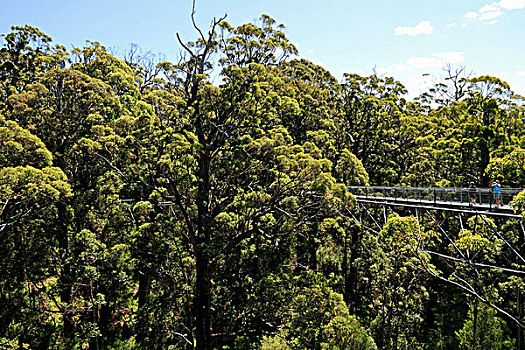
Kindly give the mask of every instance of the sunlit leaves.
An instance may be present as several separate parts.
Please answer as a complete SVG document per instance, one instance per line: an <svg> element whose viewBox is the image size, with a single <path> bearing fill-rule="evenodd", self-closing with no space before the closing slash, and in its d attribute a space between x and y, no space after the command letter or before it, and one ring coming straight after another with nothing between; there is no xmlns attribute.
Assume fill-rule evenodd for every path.
<svg viewBox="0 0 525 350"><path fill-rule="evenodd" d="M297 54L297 50L295 46L288 41L283 31L284 25L275 26L275 21L267 15L262 15L260 19L262 25L260 27L255 24L249 23L234 28L225 21L220 23L221 29L232 34L224 40L220 41L221 45L221 50L226 57L221 58L221 64L226 65L235 64L242 67L251 63L258 63L266 65L271 65L279 63L291 55Z"/></svg>
<svg viewBox="0 0 525 350"><path fill-rule="evenodd" d="M525 150L520 147L518 147L502 157L496 157L492 158L486 169L486 174L492 179L497 179L509 186L521 187L525 182Z"/></svg>
<svg viewBox="0 0 525 350"><path fill-rule="evenodd" d="M478 234L474 234L468 230L462 230L459 235L459 239L456 241L456 245L461 249L468 250L474 252L483 247L489 243L488 239Z"/></svg>
<svg viewBox="0 0 525 350"><path fill-rule="evenodd" d="M52 165L52 156L41 140L27 130L22 128L14 121L6 120L0 114L0 147L2 151L0 154L0 167L13 166L21 166L30 165L39 168Z"/></svg>
<svg viewBox="0 0 525 350"><path fill-rule="evenodd" d="M461 329L456 332L459 342L459 349L485 348L498 349L515 349L515 342L505 332L506 327L502 319L496 316L496 310L475 301L470 305L467 317Z"/></svg>
<svg viewBox="0 0 525 350"><path fill-rule="evenodd" d="M391 215L388 219L381 232L382 235L390 240L394 243L408 244L417 247L425 244L434 239L440 240L440 234L432 230L426 230L421 227L417 219L412 216L401 217L398 215Z"/></svg>

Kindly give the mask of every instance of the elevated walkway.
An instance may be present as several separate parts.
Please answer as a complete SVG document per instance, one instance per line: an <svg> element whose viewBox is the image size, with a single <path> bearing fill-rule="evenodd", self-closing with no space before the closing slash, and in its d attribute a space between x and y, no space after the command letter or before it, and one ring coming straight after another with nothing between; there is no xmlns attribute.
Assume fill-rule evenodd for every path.
<svg viewBox="0 0 525 350"><path fill-rule="evenodd" d="M357 198L358 210L349 212L353 219L359 222L362 228L379 236L387 223L391 214L400 212L404 216L410 216L417 220L420 234L422 229L436 232L440 238L433 240L421 235L415 240L400 241L405 245L425 253L431 264L424 263L420 265L432 275L442 281L461 289L485 302L484 296L486 291L476 283L468 283L473 280L480 281L481 270L490 270L498 272L493 279L483 283L492 284L497 282L503 273L512 276L525 276L525 229L522 215L515 213L509 202L524 189L518 188L501 188L500 206L496 208L494 197L490 188L480 188L470 191L466 188L435 188L363 186L348 186L349 191ZM525 329L522 314L504 303L498 305L494 304L489 305L509 317L520 327ZM489 242L497 242L498 249L494 249ZM432 266L444 266L439 272ZM471 242L484 242L476 245ZM474 196L475 202L470 201Z"/></svg>
<svg viewBox="0 0 525 350"><path fill-rule="evenodd" d="M427 188L415 187L395 187L373 186L348 186L349 191L354 195L359 203L381 204L398 206L403 207L410 207L461 212L467 212L492 216L500 216L521 218L521 215L516 214L510 204L514 196L524 189L518 188L502 188L501 193L500 206L496 208L494 197L490 188L478 188L474 191L464 188L456 188L434 187ZM471 198L476 198L473 204Z"/></svg>

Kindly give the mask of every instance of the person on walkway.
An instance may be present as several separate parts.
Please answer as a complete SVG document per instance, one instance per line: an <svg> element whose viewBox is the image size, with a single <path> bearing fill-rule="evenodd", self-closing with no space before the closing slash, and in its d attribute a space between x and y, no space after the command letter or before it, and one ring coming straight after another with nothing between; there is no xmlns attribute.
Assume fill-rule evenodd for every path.
<svg viewBox="0 0 525 350"><path fill-rule="evenodd" d="M492 183L492 190L496 205L496 208L500 206L501 192L501 186L500 188L499 180L496 180L496 181Z"/></svg>
<svg viewBox="0 0 525 350"><path fill-rule="evenodd" d="M477 189L474 183L475 182L470 182L469 185L468 191L470 199L470 206L472 206L476 204Z"/></svg>

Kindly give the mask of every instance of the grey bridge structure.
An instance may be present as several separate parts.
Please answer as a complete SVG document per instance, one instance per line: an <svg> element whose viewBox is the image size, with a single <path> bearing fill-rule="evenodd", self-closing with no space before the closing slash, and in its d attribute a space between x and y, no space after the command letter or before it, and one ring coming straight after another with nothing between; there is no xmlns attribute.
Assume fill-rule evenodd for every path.
<svg viewBox="0 0 525 350"><path fill-rule="evenodd" d="M497 206L491 188L476 188L474 191L466 188L436 187L425 188L421 187L395 187L373 186L348 186L347 188L356 198L359 211L359 218L355 218L363 225L363 216L370 218L376 227L381 230L380 220L385 224L389 215L404 208L404 212L412 211L416 219L420 220L421 215L425 215L435 222L438 229L443 233L448 236L442 227L441 222L433 216L437 213L444 213L445 220L453 215L459 219L460 229L463 230L463 219L474 216L479 217L493 230L495 235L499 236L499 230L497 226L501 226L506 220L513 219L519 223L520 233L520 243L525 243L525 229L523 225L522 215L518 214L510 204L514 197L525 189L519 188L502 188L500 197L499 206ZM372 216L371 207L380 207L383 211L380 219L377 214ZM490 217L500 224L495 227L485 219ZM371 227L364 227L371 230L375 229Z"/></svg>
<svg viewBox="0 0 525 350"><path fill-rule="evenodd" d="M351 214L364 228L379 235L390 215L413 216L422 227L430 225L434 231L439 233L442 239L439 246L427 246L423 243L417 243L416 249L430 255L434 259L440 260L443 266L462 266L462 271L470 271L472 279L479 275L480 270L489 269L508 275L525 278L525 229L523 225L523 216L516 212L510 204L513 198L524 189L520 188L501 188L500 205L496 206L495 198L490 188L478 188L474 189L451 187L395 187L373 186L347 186L349 192L353 194L357 201L357 215ZM521 330L525 328L525 321L521 307L522 291L516 290L517 308L510 309L504 305L496 305L486 298L483 291L469 282L468 278L461 277L453 272L450 276L434 276L463 290L496 309L502 316L516 324L519 331L519 348L521 348ZM482 246L471 251L458 243L461 233L466 230L482 235L485 242ZM489 246L497 241L501 248L501 258L497 260L487 257L490 252Z"/></svg>
<svg viewBox="0 0 525 350"><path fill-rule="evenodd" d="M372 186L348 186L349 191L355 196L359 204L369 203L382 204L392 206L419 208L427 208L437 210L456 212L475 213L491 216L522 218L515 214L513 209L509 204L516 195L525 189L519 188L501 188L501 195L500 206L496 208L496 203L491 188L477 188L473 190L465 188L441 187L432 187L428 188L418 187L394 187Z"/></svg>

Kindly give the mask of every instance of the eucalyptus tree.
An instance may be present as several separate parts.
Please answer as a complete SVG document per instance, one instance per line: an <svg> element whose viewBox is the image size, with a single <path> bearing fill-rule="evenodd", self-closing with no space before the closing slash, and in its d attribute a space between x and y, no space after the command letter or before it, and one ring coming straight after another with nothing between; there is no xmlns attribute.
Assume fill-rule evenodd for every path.
<svg viewBox="0 0 525 350"><path fill-rule="evenodd" d="M340 124L338 128L339 134L337 139L338 149L347 147L363 164L370 177L371 183L378 184L398 184L405 166L400 162L403 158L398 156L405 150L409 143L403 141L403 135L406 101L401 97L405 92L405 88L398 82L391 78L382 79L375 75L364 77L354 74L346 74L342 86L342 99L343 109Z"/></svg>
<svg viewBox="0 0 525 350"><path fill-rule="evenodd" d="M60 45L51 46L52 39L47 35L36 28L28 25L23 26L13 26L10 33L2 34L2 46L0 50L0 108L5 111L13 108L8 99L11 95L22 92L28 85L37 81L40 74L64 64L67 60L67 53L64 47Z"/></svg>
<svg viewBox="0 0 525 350"><path fill-rule="evenodd" d="M468 107L468 114L476 118L474 132L474 140L476 148L480 150L477 164L478 172L481 176L481 184L487 186L489 182L489 180L485 173L486 168L490 160L490 153L498 147L501 142L501 139L496 126L504 121L506 116L505 106L513 95L509 85L505 82L497 78L488 76L481 76L470 79L469 95L466 100Z"/></svg>
<svg viewBox="0 0 525 350"><path fill-rule="evenodd" d="M40 139L13 121L7 120L0 114L0 144L2 151L0 155L0 243L1 255L0 272L1 276L0 283L2 310L0 316L0 345L10 348L22 348L28 344L44 347L53 346L58 330L55 312L62 309L60 301L55 299L56 283L56 251L58 247L59 238L54 227L59 224L56 215L58 208L71 194L71 189L63 170L53 166L53 156ZM38 323L42 327L34 327Z"/></svg>
<svg viewBox="0 0 525 350"><path fill-rule="evenodd" d="M177 64L161 63L166 79L162 88L150 90L145 96L158 115L146 123L137 125L135 141L130 141L138 162L129 165L128 171L138 171L151 194L142 204L146 213L159 217L161 202L170 209L185 262L180 270L186 279L188 293L180 297L186 307L177 311L185 321L171 341L186 346L201 349L234 343L248 337L250 341L279 326L275 315L254 315L250 311L256 303L265 303L254 294L258 280L268 274L298 268L294 255L294 238L290 233L301 234L310 225L328 216L334 216L338 208L351 207L351 199L345 188L331 176L332 164L313 141L297 144L283 124L283 117L294 115L303 104L288 94L289 85L275 65L282 60L281 54L294 52L293 47L268 15L262 17L262 28L246 24L233 29L223 20L214 20L208 33L199 32L201 36L196 42L182 45L186 51L186 60ZM220 75L223 82L218 86L211 85L208 78L214 66L211 61L213 54L222 55ZM268 323L262 322L267 316L272 320ZM221 36L216 32L222 27Z"/></svg>
<svg viewBox="0 0 525 350"><path fill-rule="evenodd" d="M94 157L90 151L97 146L92 140L97 133L104 133L104 125L118 118L122 110L120 100L123 95L118 73L105 75L111 80L112 85L80 72L78 63L72 68L66 69L58 67L42 73L37 81L26 86L25 91L9 96L9 102L12 107L12 111L9 116L38 135L47 148L53 155L56 165L67 175L72 191L72 195L57 205L57 222L56 226L59 254L57 258L59 268L57 272L59 296L62 306L63 338L64 344L72 344L79 341L98 342L99 332L98 316L103 304L105 304L102 279L97 269L106 262L105 242L101 242L99 235L105 217L99 210L102 203L97 200L97 188L100 184L101 177L107 172L110 165L99 157Z"/></svg>
<svg viewBox="0 0 525 350"><path fill-rule="evenodd" d="M429 154L432 162L437 165L438 172L437 176L449 184L457 186L464 186L471 181L484 186L488 186L489 177L486 171L489 164L491 155L501 157L510 152L522 137L522 122L519 115L523 113L521 98L515 95L507 83L495 77L487 76L472 77L464 74L464 71L456 71L455 75L450 73L449 82L439 83L436 88L431 89L432 98L428 100L421 99L423 106L426 110L424 114L433 119L436 126L429 144L432 150ZM432 95L439 89L444 89L440 96L444 97L443 101Z"/></svg>

